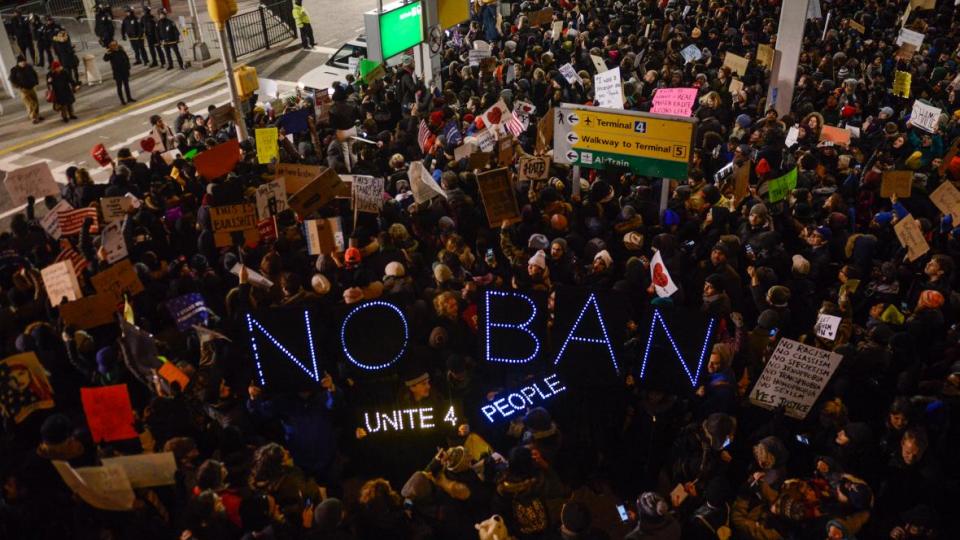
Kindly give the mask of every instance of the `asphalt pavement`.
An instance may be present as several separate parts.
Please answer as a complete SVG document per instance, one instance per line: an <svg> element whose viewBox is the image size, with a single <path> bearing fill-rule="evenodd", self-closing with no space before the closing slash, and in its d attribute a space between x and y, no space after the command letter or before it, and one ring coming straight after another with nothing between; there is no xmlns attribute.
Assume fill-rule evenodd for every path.
<svg viewBox="0 0 960 540"><path fill-rule="evenodd" d="M220 62L203 67L196 65L184 71L134 66L131 81L132 95L139 101L125 106L121 105L109 72L103 73L103 83L84 86L78 93L75 111L79 119L64 124L48 103L41 103L41 113L46 120L37 126L29 123L19 99L0 98L0 182L7 171L42 161L48 162L56 181L65 184L65 170L70 166L87 167L96 182L107 182L111 169L99 167L91 157L90 150L100 142L114 155L119 148L128 147L137 155L140 141L149 133L149 117L157 113L172 123L176 113L176 102L185 101L194 112L204 112L208 106L226 103L229 99L229 92ZM300 77L322 64L347 40L354 38L363 31L362 13L376 7L375 1L344 2L333 0L304 0L304 5L311 17L317 46L309 52L300 48L299 38L267 51L241 58L238 62L255 66L260 77L277 80L283 86L295 86ZM0 189L0 231L5 230L11 216L22 210L23 206L13 204L5 190ZM37 69L42 82L46 71ZM148 157L145 153L138 158L145 161ZM42 100L43 93L38 86L38 94Z"/></svg>

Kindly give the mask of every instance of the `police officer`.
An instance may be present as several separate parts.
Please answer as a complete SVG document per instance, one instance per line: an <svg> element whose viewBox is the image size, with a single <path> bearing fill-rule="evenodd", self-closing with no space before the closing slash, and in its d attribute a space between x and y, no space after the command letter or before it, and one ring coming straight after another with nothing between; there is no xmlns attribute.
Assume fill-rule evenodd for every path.
<svg viewBox="0 0 960 540"><path fill-rule="evenodd" d="M129 6L126 9L127 16L123 19L121 26L121 34L123 39L129 40L135 56L135 60L134 65L146 65L148 61L147 53L144 43L145 38L143 26L140 20L136 17L133 7Z"/></svg>
<svg viewBox="0 0 960 540"><path fill-rule="evenodd" d="M101 4L98 8L95 17L95 33L101 45L106 48L114 39L115 31L111 8L105 4Z"/></svg>
<svg viewBox="0 0 960 540"><path fill-rule="evenodd" d="M22 14L20 9L15 9L10 20L11 37L16 41L20 54L25 57L29 54L32 62L36 64L37 58L37 54L34 46L34 42L29 22Z"/></svg>
<svg viewBox="0 0 960 540"><path fill-rule="evenodd" d="M180 38L180 32L175 23L167 17L166 10L161 8L159 12L159 19L157 22L157 32L158 40L162 45L166 53L167 70L173 70L173 54L176 55L180 70L185 69L180 51L178 45Z"/></svg>
<svg viewBox="0 0 960 540"><path fill-rule="evenodd" d="M56 24L51 16L46 16L45 20L41 25L39 17L34 14L34 19L31 24L32 24L36 38L39 58L38 59L37 66L44 67L44 56L46 55L50 64L54 61L53 49L53 38L63 29Z"/></svg>
<svg viewBox="0 0 960 540"><path fill-rule="evenodd" d="M143 10L144 14L141 18L141 22L151 60L149 67L157 67L159 58L159 65L164 67L165 63L163 51L158 41L157 32L158 24L151 12L151 7L144 5Z"/></svg>

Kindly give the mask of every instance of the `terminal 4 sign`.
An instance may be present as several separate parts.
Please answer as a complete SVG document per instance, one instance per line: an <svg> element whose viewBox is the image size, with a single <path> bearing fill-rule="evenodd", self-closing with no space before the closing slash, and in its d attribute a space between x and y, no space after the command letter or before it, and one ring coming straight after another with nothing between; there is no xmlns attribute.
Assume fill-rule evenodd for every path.
<svg viewBox="0 0 960 540"><path fill-rule="evenodd" d="M672 380L687 380L693 389L698 383L715 327L713 319L705 320L688 313L673 315L655 309L640 317L634 317L623 295L574 287L560 287L557 292L549 332L547 322L551 314L545 296L523 291L488 289L481 292L478 310L479 368L492 372L522 369L524 373L556 372L568 387L583 387L608 385L631 371L643 378L654 364L669 363ZM302 389L317 385L326 373L338 373L344 364L356 375L382 373L402 365L417 345L410 340L425 333L412 327L406 311L394 303L378 300L332 309L277 309L245 315L249 347L260 384L283 389ZM545 380L537 388L519 389L511 402L508 395L495 414L506 417L508 407L519 407L520 400L544 399L561 391L557 384ZM639 335L627 336L627 324L631 319L639 323ZM627 342L638 343L641 347L624 348Z"/></svg>
<svg viewBox="0 0 960 540"><path fill-rule="evenodd" d="M611 168L628 169L639 175L679 179L687 179L696 124L695 119L563 103L554 113L554 159L558 162L598 169Z"/></svg>

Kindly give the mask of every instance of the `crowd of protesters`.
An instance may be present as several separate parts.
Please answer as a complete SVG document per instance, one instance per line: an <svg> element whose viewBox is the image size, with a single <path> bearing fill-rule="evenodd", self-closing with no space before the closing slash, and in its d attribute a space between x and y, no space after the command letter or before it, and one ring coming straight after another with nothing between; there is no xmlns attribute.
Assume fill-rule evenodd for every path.
<svg viewBox="0 0 960 540"><path fill-rule="evenodd" d="M2 392L0 538L283 538L754 539L951 538L959 532L950 512L960 495L954 460L960 447L960 298L955 289L960 230L929 198L943 182L960 182L960 159L949 150L960 133L957 9L947 0L903 13L910 2L833 0L806 25L791 113L780 116L766 105L768 70L756 62L758 44L775 45L780 2L748 0L564 0L505 4L478 1L472 22L453 29L444 46L440 88L428 88L415 76L412 57L368 85L350 77L332 89L332 105L302 94L253 107L243 119L251 129L272 126L285 111L312 110L303 133L279 133L279 162L324 165L340 173L384 177L383 210L354 217L348 200L335 200L311 216L277 215L277 238L237 247L217 247L209 208L253 200L256 187L273 179L276 163L259 165L253 140L240 141L242 158L228 175L203 179L189 159L165 160L160 153L206 151L234 137L234 127L180 105L176 119L151 118L156 145L147 163L121 148L108 184L92 184L88 171L71 167L62 198L76 208L97 206L101 197L129 195L136 200L122 221L125 244L144 291L119 302L118 315L155 337L160 354L190 377L186 386L143 376L117 322L84 330L65 324L47 297L39 271L68 251L81 270L81 284L110 265L90 218L76 236L53 239L36 221L59 201L53 196L17 215L0 237L1 356L34 351L49 374L55 406L20 417ZM374 388L349 368L327 369L315 388L294 392L258 383L244 313L285 306L316 307L321 314L369 299L389 300L419 322L406 357L376 392L403 407L454 400L466 411L477 411L509 381L496 379L478 359L477 292L487 287L552 293L564 285L618 293L634 310L699 310L718 321L705 371L695 386L641 373L638 349L627 344L617 383L528 409L515 421L485 426L468 418L438 438L412 433L377 439L356 418L356 407ZM452 156L461 140L486 129L481 116L496 103L530 102L537 110L517 137L518 153L536 153L539 117L562 103L593 104L593 55L621 71L626 109L647 112L658 88L697 87L696 126L689 176L670 183L667 209L658 208L663 179L638 176L626 170L579 170L553 163L548 181L513 183L521 210L519 223L488 223L474 170ZM747 396L781 338L842 354L840 365L803 421L751 404ZM58 459L82 468L114 455L172 451L178 467L175 484L135 489L136 501L129 511L96 510L67 488L51 463ZM137 439L93 444L80 403L79 388L126 383L136 415ZM308 256L302 219L341 216L346 248L327 255ZM178 330L164 302L188 293L201 293L215 334ZM419 159L438 182L444 196L416 203L407 167ZM929 251L915 258L898 242L895 225L916 218ZM910 196L881 197L880 186L886 170L912 171ZM648 265L657 252L679 289L664 299L655 292ZM910 123L915 99L943 110L931 133ZM795 168L798 182L785 199L771 202L768 182ZM477 39L492 44L494 65L470 66L466 53ZM564 30L527 24L527 14L551 4ZM751 171L747 193L719 173L731 161ZM926 35L921 48L897 55L902 25ZM825 126L859 128L848 145L822 141ZM832 340L819 336L813 327L822 313L842 319ZM727 52L750 60L742 76L723 66ZM908 97L891 89L897 72L912 74ZM571 85L557 68L572 63L581 80ZM701 59L686 63L679 52L694 43ZM347 143L336 132L354 128L360 138ZM268 288L252 283L254 271L273 282ZM638 320L629 320L626 335L636 341ZM7 374L11 389L28 386Z"/></svg>

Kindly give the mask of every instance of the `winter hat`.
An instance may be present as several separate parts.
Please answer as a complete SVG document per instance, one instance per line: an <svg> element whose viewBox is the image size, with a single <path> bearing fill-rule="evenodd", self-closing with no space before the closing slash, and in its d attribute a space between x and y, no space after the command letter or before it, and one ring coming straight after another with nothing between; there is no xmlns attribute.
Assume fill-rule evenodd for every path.
<svg viewBox="0 0 960 540"><path fill-rule="evenodd" d="M314 509L313 521L315 530L319 532L333 532L339 525L342 519L343 510L341 500L331 497L324 500L318 505Z"/></svg>
<svg viewBox="0 0 960 540"><path fill-rule="evenodd" d="M825 226L820 226L815 229L814 233L822 237L824 240L829 241L832 239L832 231L829 227Z"/></svg>
<svg viewBox="0 0 960 540"><path fill-rule="evenodd" d="M564 253L568 252L569 248L566 239L562 238L556 238L551 242L551 246L555 244L560 246Z"/></svg>
<svg viewBox="0 0 960 540"><path fill-rule="evenodd" d="M343 292L343 296L345 304L350 305L358 303L363 300L363 292L361 288L357 287L352 287L347 289Z"/></svg>
<svg viewBox="0 0 960 540"><path fill-rule="evenodd" d="M922 307L930 309L937 309L943 306L945 302L944 296L936 290L929 289L923 291L920 295L918 302L918 307Z"/></svg>
<svg viewBox="0 0 960 540"><path fill-rule="evenodd" d="M438 349L444 347L448 341L448 333L445 328L438 326L432 329L428 341L431 348Z"/></svg>
<svg viewBox="0 0 960 540"><path fill-rule="evenodd" d="M385 276L394 277L405 277L405 269L402 263L396 261L392 261L386 265L385 270Z"/></svg>
<svg viewBox="0 0 960 540"><path fill-rule="evenodd" d="M646 492L641 494L637 501L637 507L641 514L642 518L650 518L659 519L665 517L669 511L669 507L666 501L662 496L655 492Z"/></svg>
<svg viewBox="0 0 960 540"><path fill-rule="evenodd" d="M712 413L702 424L704 431L709 435L712 448L717 451L721 450L727 439L733 435L736 430L737 424L736 419L724 413Z"/></svg>
<svg viewBox="0 0 960 540"><path fill-rule="evenodd" d="M894 109L890 107L886 106L888 107L884 107L880 108L879 113L880 115L884 115L884 119L891 118L894 114Z"/></svg>
<svg viewBox="0 0 960 540"><path fill-rule="evenodd" d="M448 448L445 453L446 457L444 464L447 471L454 473L465 472L470 466L470 459L468 454L463 446L455 446L457 447Z"/></svg>
<svg viewBox="0 0 960 540"><path fill-rule="evenodd" d="M40 430L42 441L49 445L61 444L73 435L74 427L69 417L61 413L56 413L47 418L43 423Z"/></svg>
<svg viewBox="0 0 960 540"><path fill-rule="evenodd" d="M424 369L411 369L408 374L404 376L404 385L409 388L430 380L430 376Z"/></svg>
<svg viewBox="0 0 960 540"><path fill-rule="evenodd" d="M644 238L642 234L632 231L624 235L623 240L624 245L628 250L637 251L641 250L643 246Z"/></svg>
<svg viewBox="0 0 960 540"><path fill-rule="evenodd" d="M575 500L571 500L564 505L561 512L561 520L563 527L572 532L577 534L585 532L589 529L591 521L589 510L582 502Z"/></svg>
<svg viewBox="0 0 960 540"><path fill-rule="evenodd" d="M453 274L450 268L446 265L442 263L436 263L433 267L433 275L437 282L441 284L449 282L453 279Z"/></svg>
<svg viewBox="0 0 960 540"><path fill-rule="evenodd" d="M873 493L869 486L865 483L849 475L844 475L843 479L838 486L838 490L848 499L848 503L857 511L869 510L872 506L873 502Z"/></svg>
<svg viewBox="0 0 960 540"><path fill-rule="evenodd" d="M550 436L556 433L557 427L553 421L549 412L544 407L535 407L526 414L523 419L524 426L532 433L535 439L538 439Z"/></svg>
<svg viewBox="0 0 960 540"><path fill-rule="evenodd" d="M548 249L549 245L549 241L545 235L539 233L535 233L530 236L528 240L528 248L535 250L544 250Z"/></svg>
<svg viewBox="0 0 960 540"><path fill-rule="evenodd" d="M879 212L874 215L873 219L877 224L882 225L887 225L891 223L893 218L893 212Z"/></svg>
<svg viewBox="0 0 960 540"><path fill-rule="evenodd" d="M350 247L345 251L344 255L344 259L346 263L351 264L359 264L362 259L362 255L359 249L355 247Z"/></svg>
<svg viewBox="0 0 960 540"><path fill-rule="evenodd" d="M538 267L544 270L547 268L546 261L546 256L544 250L538 250L528 261L528 265Z"/></svg>
<svg viewBox="0 0 960 540"><path fill-rule="evenodd" d="M736 117L736 124L740 127L745 129L751 126L752 120L749 115L745 114L741 114Z"/></svg>
<svg viewBox="0 0 960 540"><path fill-rule="evenodd" d="M796 254L792 258L792 269L794 273L804 276L809 274L810 270L810 262L805 258L802 255Z"/></svg>
<svg viewBox="0 0 960 540"><path fill-rule="evenodd" d="M558 213L551 216L550 221L551 228L556 231L561 232L566 231L568 226L568 219L562 214Z"/></svg>
<svg viewBox="0 0 960 540"><path fill-rule="evenodd" d="M708 275L704 282L711 285L716 291L721 293L725 291L725 285L723 276L719 274L716 273Z"/></svg>
<svg viewBox="0 0 960 540"><path fill-rule="evenodd" d="M606 267L609 268L613 265L613 260L611 256L608 251L605 249L598 251L594 257L594 261L600 259L604 262Z"/></svg>
<svg viewBox="0 0 960 540"><path fill-rule="evenodd" d="M769 288L767 294L768 301L775 307L786 307L791 296L791 292L789 288L781 285L776 285Z"/></svg>
<svg viewBox="0 0 960 540"><path fill-rule="evenodd" d="M762 203L757 203L751 207L749 212L751 216L757 216L766 219L769 215L769 211L767 207Z"/></svg>
<svg viewBox="0 0 960 540"><path fill-rule="evenodd" d="M317 273L312 276L311 281L311 287L317 294L321 295L325 295L330 291L331 285L327 277L320 273Z"/></svg>
<svg viewBox="0 0 960 540"><path fill-rule="evenodd" d="M760 313L757 322L757 327L766 330L770 330L776 328L779 323L779 314L775 311L771 309L767 309Z"/></svg>
<svg viewBox="0 0 960 540"><path fill-rule="evenodd" d="M668 209L663 212L663 225L668 227L675 225L679 225L680 219L679 215L673 210Z"/></svg>

